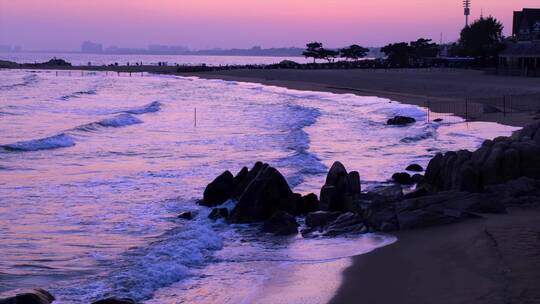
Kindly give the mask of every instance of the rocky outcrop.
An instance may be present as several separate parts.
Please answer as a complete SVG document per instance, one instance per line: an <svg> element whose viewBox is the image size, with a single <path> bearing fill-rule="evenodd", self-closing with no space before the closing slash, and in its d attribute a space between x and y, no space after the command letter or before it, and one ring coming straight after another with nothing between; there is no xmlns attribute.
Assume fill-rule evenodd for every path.
<svg viewBox="0 0 540 304"><path fill-rule="evenodd" d="M229 215L229 210L226 208L215 208L214 207L208 216L209 219L216 220L221 218L225 218L226 219Z"/></svg>
<svg viewBox="0 0 540 304"><path fill-rule="evenodd" d="M408 171L417 172L422 172L424 171L423 167L418 164L412 164L406 167L407 172Z"/></svg>
<svg viewBox="0 0 540 304"><path fill-rule="evenodd" d="M263 232L273 233L275 235L290 235L298 233L298 224L296 221L295 217L291 215L284 211L277 211L268 219L264 223L262 228Z"/></svg>
<svg viewBox="0 0 540 304"><path fill-rule="evenodd" d="M231 222L240 223L263 222L279 210L290 213L295 213L297 200L300 198L292 192L287 182L280 172L267 164L263 164L258 170L252 181L247 186L240 198L230 217Z"/></svg>
<svg viewBox="0 0 540 304"><path fill-rule="evenodd" d="M297 205L295 214L298 215L303 215L307 214L311 212L314 212L320 209L320 204L319 200L315 194L311 193L301 197L298 202Z"/></svg>
<svg viewBox="0 0 540 304"><path fill-rule="evenodd" d="M408 185L413 183L412 179L410 174L405 172L400 172L398 173L394 173L392 176L392 180L396 183L404 185Z"/></svg>
<svg viewBox="0 0 540 304"><path fill-rule="evenodd" d="M334 236L348 234L358 234L367 232L368 228L364 223L364 219L361 214L350 212L343 213L339 212L329 212L322 211L318 212L312 213L306 217L306 226L308 227L301 232L304 237L312 237L316 235L329 236Z"/></svg>
<svg viewBox="0 0 540 304"><path fill-rule="evenodd" d="M387 125L405 125L415 123L416 121L414 118L405 116L395 116L395 117L390 119L387 121Z"/></svg>
<svg viewBox="0 0 540 304"><path fill-rule="evenodd" d="M322 227L326 226L331 222L338 218L342 213L340 212L318 211L317 212L313 212L308 214L305 219L305 223L307 227L313 228Z"/></svg>
<svg viewBox="0 0 540 304"><path fill-rule="evenodd" d="M12 291L8 294L6 298L0 298L0 304L49 304L54 302L55 300L54 296L47 291L43 289L34 289L32 290L26 290L28 291L18 290Z"/></svg>
<svg viewBox="0 0 540 304"><path fill-rule="evenodd" d="M354 171L348 173L343 165L339 162L335 162L330 169L326 179L325 185L321 188L320 199L320 207L322 210L333 211L346 211L351 203L358 198L361 192L360 177L358 172Z"/></svg>
<svg viewBox="0 0 540 304"><path fill-rule="evenodd" d="M231 198L234 188L234 178L230 171L225 171L215 179L205 188L202 201L200 201L200 204L206 206L211 207L219 205L223 203L227 200Z"/></svg>
<svg viewBox="0 0 540 304"><path fill-rule="evenodd" d="M473 152L464 150L437 155L430 161L425 174L424 185L433 192L453 190L457 191L482 192L487 186L499 184L522 177L526 177L536 179L540 178L540 122L525 128L511 137L501 137L485 141L480 148Z"/></svg>

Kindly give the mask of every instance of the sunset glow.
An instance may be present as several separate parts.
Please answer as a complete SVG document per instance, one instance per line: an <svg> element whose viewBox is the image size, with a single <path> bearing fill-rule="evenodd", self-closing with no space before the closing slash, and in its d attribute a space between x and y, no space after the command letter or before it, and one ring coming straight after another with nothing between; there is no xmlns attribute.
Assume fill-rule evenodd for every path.
<svg viewBox="0 0 540 304"><path fill-rule="evenodd" d="M320 40L331 46L338 46L355 42L370 46L379 46L389 42L415 39L422 35L439 41L441 33L445 42L455 40L464 22L461 0L382 0L378 1L322 0L303 1L277 0L254 1L242 0L219 1L207 0L101 0L83 1L61 0L0 0L0 44L20 45L26 49L78 49L82 41L88 39L111 45L131 47L141 47L151 44L185 45L192 48L229 47L248 47L259 45L264 47L301 46L308 40ZM472 4L471 18L477 19L483 10L483 15L492 15L504 22L506 35L511 31L512 12L521 8L538 6L538 0L503 1L499 0L475 0Z"/></svg>

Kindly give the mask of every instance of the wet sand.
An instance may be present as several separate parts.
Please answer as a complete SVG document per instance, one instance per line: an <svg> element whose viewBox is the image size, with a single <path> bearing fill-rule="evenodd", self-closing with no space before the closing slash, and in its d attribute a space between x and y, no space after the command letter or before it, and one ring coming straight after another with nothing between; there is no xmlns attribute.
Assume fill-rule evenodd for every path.
<svg viewBox="0 0 540 304"><path fill-rule="evenodd" d="M510 210L508 215L490 215L485 218L452 225L398 233L398 242L367 254L354 257L353 266L344 271L344 282L336 295L330 303L336 304L361 303L393 303L408 304L437 303L441 304L460 303L483 303L487 304L508 303L540 303L540 224L540 210Z"/></svg>
<svg viewBox="0 0 540 304"><path fill-rule="evenodd" d="M278 86L301 90L324 91L338 93L351 93L364 96L375 96L392 99L404 103L426 106L429 102L432 107L443 109L447 105L456 115L465 116L464 109L452 109L453 104L463 103L467 99L471 101L471 109L476 102L502 108L504 95L521 95L540 94L540 79L536 78L508 77L488 75L481 71L458 69L433 69L419 70L415 69L393 70L298 70L282 69L280 70L232 70L189 73L180 73L179 75L236 81L252 82ZM515 126L524 126L533 122L537 111L540 107L540 95L539 97L522 101L514 101L514 110L519 107L515 105L525 103L533 109L508 115L501 113L484 113L472 119L482 121L492 121ZM508 99L506 107L510 107Z"/></svg>

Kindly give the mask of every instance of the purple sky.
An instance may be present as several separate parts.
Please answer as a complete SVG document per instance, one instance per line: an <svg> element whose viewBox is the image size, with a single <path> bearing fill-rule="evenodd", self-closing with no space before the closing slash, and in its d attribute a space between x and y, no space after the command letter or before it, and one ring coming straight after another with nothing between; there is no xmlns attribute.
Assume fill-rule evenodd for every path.
<svg viewBox="0 0 540 304"><path fill-rule="evenodd" d="M353 43L358 43L367 46L380 46L390 42L408 41L421 37L432 38L438 42L441 32L445 42L456 40L464 23L462 0L378 0L374 1L354 0L106 0L0 0L0 44L20 45L25 49L56 49L77 50L83 40L91 40L102 43L106 46L145 47L150 44L183 45L196 49L217 47L228 48L235 47L244 48L258 45L265 47L303 46L307 41L318 40L333 48ZM482 10L485 15L492 15L505 23L505 33L509 34L511 30L512 11L527 7L540 7L540 0L473 0L472 18L477 18Z"/></svg>

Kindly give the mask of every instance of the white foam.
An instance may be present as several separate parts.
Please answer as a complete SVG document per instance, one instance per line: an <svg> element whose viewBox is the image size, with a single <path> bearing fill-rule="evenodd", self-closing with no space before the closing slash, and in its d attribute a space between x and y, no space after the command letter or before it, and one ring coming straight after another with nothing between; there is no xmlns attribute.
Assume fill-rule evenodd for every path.
<svg viewBox="0 0 540 304"><path fill-rule="evenodd" d="M141 120L134 116L129 114L122 114L109 118L108 118L95 123L103 127L114 127L114 128L127 126L142 123L142 120Z"/></svg>
<svg viewBox="0 0 540 304"><path fill-rule="evenodd" d="M7 150L12 151L36 151L41 150L56 149L61 148L70 147L75 145L75 140L70 136L66 134L62 133L61 134L39 139L18 142L11 144L3 145L2 147Z"/></svg>

